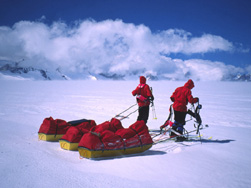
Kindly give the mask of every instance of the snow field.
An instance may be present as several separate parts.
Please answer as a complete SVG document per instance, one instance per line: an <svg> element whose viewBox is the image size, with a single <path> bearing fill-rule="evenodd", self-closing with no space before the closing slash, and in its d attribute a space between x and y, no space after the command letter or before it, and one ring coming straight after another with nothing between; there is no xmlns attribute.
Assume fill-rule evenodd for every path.
<svg viewBox="0 0 251 188"><path fill-rule="evenodd" d="M251 120L250 116L251 106L251 83L241 82L195 82L195 87L192 91L193 97L199 97L202 105L201 116L204 124L208 124L210 128L200 131L204 138L212 136L212 140L205 140L201 143L197 141L180 143L166 142L155 145L149 150L141 154L122 157L100 159L96 160L80 159L78 152L66 151L61 149L58 142L49 142L39 141L37 133L44 118L51 116L68 121L85 118L95 120L99 124L110 119L130 106L137 102L130 92L137 87L138 81L16 81L0 80L0 124L1 128L0 135L1 139L0 148L0 187L44 187L48 186L65 187L134 187L229 187L247 188L251 186L251 166L249 137L251 133ZM169 98L175 88L184 85L184 82L159 81L155 82L149 80L148 84L153 87L157 120L153 120L150 108L148 125L149 129L158 129L164 122L168 116L168 110L171 103ZM123 127L129 127L137 119L137 113L133 113L130 118L122 121ZM190 120L185 127L188 131L193 129L193 124Z"/></svg>

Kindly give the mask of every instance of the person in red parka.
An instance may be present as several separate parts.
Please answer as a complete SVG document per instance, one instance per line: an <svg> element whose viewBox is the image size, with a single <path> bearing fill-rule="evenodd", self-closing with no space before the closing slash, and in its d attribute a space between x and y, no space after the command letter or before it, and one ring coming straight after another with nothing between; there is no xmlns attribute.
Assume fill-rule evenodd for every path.
<svg viewBox="0 0 251 188"><path fill-rule="evenodd" d="M173 103L174 115L174 123L172 127L173 129L181 134L183 134L183 127L185 124L185 120L187 112L187 106L188 102L192 104L198 102L198 98L195 98L192 96L191 89L194 88L194 83L190 78L185 84L184 86L180 87L179 87L175 90L170 98ZM172 132L171 135L172 136L176 136L176 134ZM185 138L180 136L181 140Z"/></svg>
<svg viewBox="0 0 251 188"><path fill-rule="evenodd" d="M132 95L135 96L136 94L137 101L139 108L138 113L139 111L139 114L137 120L144 120L146 124L149 116L149 108L150 102L154 100L154 98L151 91L149 87L146 83L146 78L144 76L140 76L140 83L136 88L136 89L132 91Z"/></svg>

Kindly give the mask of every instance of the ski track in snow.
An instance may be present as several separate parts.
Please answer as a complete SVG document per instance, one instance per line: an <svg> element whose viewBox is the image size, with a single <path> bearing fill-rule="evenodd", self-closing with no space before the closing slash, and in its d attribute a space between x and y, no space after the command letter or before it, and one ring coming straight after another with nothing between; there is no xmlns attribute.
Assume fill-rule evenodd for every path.
<svg viewBox="0 0 251 188"><path fill-rule="evenodd" d="M54 118L63 119L67 121L85 118L95 120L99 124L110 119L130 106L137 102L130 92L138 85L138 81L9 81L0 80L0 121L1 125L0 160L0 187L91 187L171 187L231 187L246 188L251 187L251 161L250 157L251 147L249 143L251 123L250 113L251 109L251 83L238 82L195 82L195 88L191 91L194 97L199 97L202 105L201 116L204 124L209 124L209 128L201 131L203 138L214 137L210 140L195 141L180 143L169 141L154 145L151 149L143 153L126 156L93 160L80 159L78 152L67 151L61 149L58 142L49 142L39 141L37 133L44 118L51 116ZM169 98L176 87L182 86L184 82L157 81L159 82L147 82L153 89L157 119L153 121L151 108L148 124L149 129L158 129L168 117L168 110L171 103ZM122 121L123 127L129 127L137 119L137 113L133 113L129 118ZM193 129L193 124L190 120L184 127L189 130Z"/></svg>

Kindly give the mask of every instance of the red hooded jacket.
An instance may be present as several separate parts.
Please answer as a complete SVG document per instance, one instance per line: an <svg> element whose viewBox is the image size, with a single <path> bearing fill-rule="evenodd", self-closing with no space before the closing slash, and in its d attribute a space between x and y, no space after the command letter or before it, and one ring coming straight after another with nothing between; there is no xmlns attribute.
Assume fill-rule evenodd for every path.
<svg viewBox="0 0 251 188"><path fill-rule="evenodd" d="M133 96L138 95L138 96L140 95L143 97L141 98L146 98L146 100L144 101L139 99L137 100L138 104L140 107L143 106L149 106L150 104L150 100L149 102L148 97L152 97L152 95L151 91L149 87L146 83L146 78L143 76L141 76L140 79L140 83L135 90L132 91L132 94Z"/></svg>
<svg viewBox="0 0 251 188"><path fill-rule="evenodd" d="M189 103L188 102L193 104L194 103L198 102L198 98L193 98L191 91L191 90L194 86L194 84L192 80L190 78L185 84L184 86L180 87L177 88L174 92L170 98L174 102L173 105L173 109L176 111L185 112L187 111L187 107L185 106Z"/></svg>

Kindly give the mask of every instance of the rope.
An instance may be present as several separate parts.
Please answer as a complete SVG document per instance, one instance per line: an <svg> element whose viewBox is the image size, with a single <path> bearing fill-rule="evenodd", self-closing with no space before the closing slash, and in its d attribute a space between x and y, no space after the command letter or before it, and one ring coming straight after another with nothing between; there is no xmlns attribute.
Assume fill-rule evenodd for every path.
<svg viewBox="0 0 251 188"><path fill-rule="evenodd" d="M128 108L115 116L116 117L120 116L121 114L127 111L136 105L137 105L137 103L133 105Z"/></svg>
<svg viewBox="0 0 251 188"><path fill-rule="evenodd" d="M135 132L138 137L140 142L141 148L143 148L143 145L142 140L140 136L135 129L134 129L130 127L129 128Z"/></svg>
<svg viewBox="0 0 251 188"><path fill-rule="evenodd" d="M126 144L123 138L119 135L118 135L121 139L123 143L124 151L126 150Z"/></svg>
<svg viewBox="0 0 251 188"><path fill-rule="evenodd" d="M122 116L119 120L122 120L129 117L130 115L136 112L143 107L145 106L142 106L137 109L133 111L127 115L126 116ZM116 117L118 117L117 115Z"/></svg>
<svg viewBox="0 0 251 188"><path fill-rule="evenodd" d="M138 111L138 109L135 110L127 115L122 117L123 118L118 119L121 120L122 120L128 117L132 114ZM139 109L140 109L140 108L139 107Z"/></svg>

